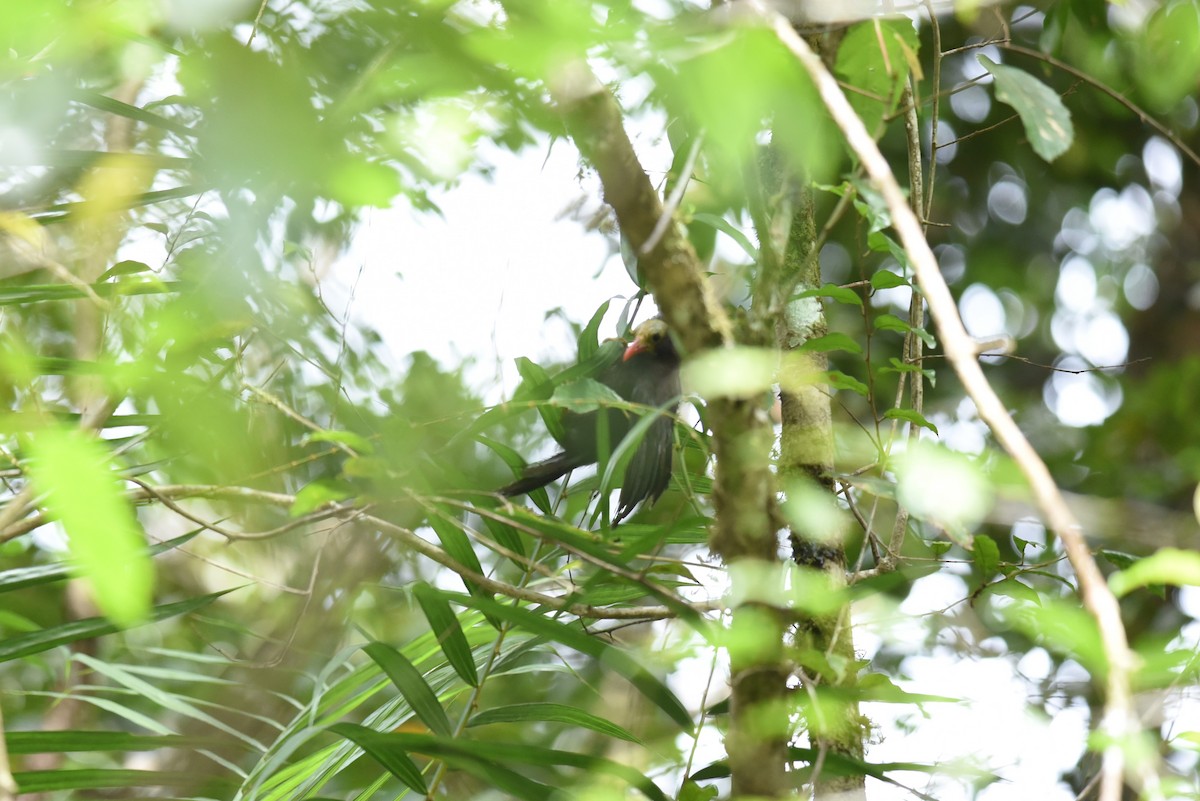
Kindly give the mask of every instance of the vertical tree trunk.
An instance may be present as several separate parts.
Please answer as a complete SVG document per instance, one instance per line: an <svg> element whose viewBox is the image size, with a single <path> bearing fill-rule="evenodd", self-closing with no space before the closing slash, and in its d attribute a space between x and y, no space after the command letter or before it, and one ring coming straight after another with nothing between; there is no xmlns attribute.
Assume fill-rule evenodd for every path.
<svg viewBox="0 0 1200 801"><path fill-rule="evenodd" d="M781 378L781 411L782 427L779 473L784 486L811 483L832 493L833 443L831 404L827 386L812 381L829 367L824 354L795 352L804 342L827 332L821 302L811 297L787 303L776 330L779 347L785 352L785 373ZM860 761L863 756L864 725L857 705L842 691L837 702L808 705L806 718L811 741L820 753L829 752ZM800 188L783 258L784 284L802 290L820 286L819 260L809 255L816 237L811 191ZM827 664L849 666L855 660L849 604L831 614L798 618L793 641L798 651L809 649L823 653ZM807 531L794 524L788 530L795 564L825 574L829 587L844 588L846 561L843 542L829 539L824 532ZM817 799L865 797L865 780L861 775L831 777L820 774L818 759L814 778ZM848 689L856 680L855 670L817 672L811 668L800 677L806 684L804 698L821 700L825 688Z"/></svg>
<svg viewBox="0 0 1200 801"><path fill-rule="evenodd" d="M795 785L787 771L791 724L787 696L787 671L783 646L785 621L771 602L783 594L779 573L779 543L774 520L774 482L768 459L775 437L762 402L754 401L715 401L713 418L721 422L713 427L717 469L714 496L717 514L711 545L729 567L734 605L728 643L730 659L730 718L726 740L733 798L790 798ZM779 593L766 589L779 583Z"/></svg>

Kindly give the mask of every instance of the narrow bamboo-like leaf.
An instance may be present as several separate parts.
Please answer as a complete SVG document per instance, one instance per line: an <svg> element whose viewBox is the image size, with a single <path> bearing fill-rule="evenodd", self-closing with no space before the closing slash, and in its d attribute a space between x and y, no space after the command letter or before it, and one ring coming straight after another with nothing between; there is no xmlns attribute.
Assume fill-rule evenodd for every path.
<svg viewBox="0 0 1200 801"><path fill-rule="evenodd" d="M496 765L527 764L549 768L559 766L578 768L590 774L603 773L621 778L653 801L668 801L664 793L648 778L636 770L610 759L576 752L534 746L524 743L508 743L440 738L422 734L395 733L386 736L405 749L443 758L463 757L474 760L485 760Z"/></svg>
<svg viewBox="0 0 1200 801"><path fill-rule="evenodd" d="M615 570L628 570L628 561L635 553L613 553L609 544L598 539L595 535L554 518L537 515L524 508L517 508L507 517L527 529L533 529L547 539L557 542L571 552L587 555L593 563ZM707 633L707 623L685 602L670 592L657 588L654 584L639 585L641 595L651 594L676 611L681 619L687 622L703 634Z"/></svg>
<svg viewBox="0 0 1200 801"><path fill-rule="evenodd" d="M93 671L108 678L116 684L125 687L159 707L191 719L200 721L252 747L265 750L265 746L232 726L200 709L187 698L167 690L155 683L141 679L119 665L97 659L85 653L77 653L72 658Z"/></svg>
<svg viewBox="0 0 1200 801"><path fill-rule="evenodd" d="M1163 548L1154 554L1136 561L1127 568L1114 573L1108 580L1114 594L1121 597L1138 588L1156 584L1180 586L1193 586L1200 585L1200 554L1194 551L1171 548Z"/></svg>
<svg viewBox="0 0 1200 801"><path fill-rule="evenodd" d="M364 651L380 666L402 695L410 704L414 712L431 731L447 736L451 735L452 727L443 707L419 670L398 650L382 642L372 642L364 647Z"/></svg>
<svg viewBox="0 0 1200 801"><path fill-rule="evenodd" d="M172 132L189 138L195 135L195 131L188 126L144 109L127 104L97 92L85 90L77 90L74 94L74 99L79 102L105 112L124 117Z"/></svg>
<svg viewBox="0 0 1200 801"><path fill-rule="evenodd" d="M50 302L82 298L87 294L84 290L73 285L61 284L31 285L11 287L0 287L0 306L19 305L42 302ZM148 281L131 281L91 284L88 289L100 297L126 296L148 294L166 294L181 291L182 285L178 282Z"/></svg>
<svg viewBox="0 0 1200 801"><path fill-rule="evenodd" d="M444 654L455 671L465 682L474 687L480 684L473 655L469 644L458 620L447 601L427 584L420 583L414 586L413 591Z"/></svg>
<svg viewBox="0 0 1200 801"><path fill-rule="evenodd" d="M358 746L406 786L421 794L427 794L428 790L421 772L404 750L395 746L388 736L359 725L347 723L339 723L331 726L330 730L346 738Z"/></svg>
<svg viewBox="0 0 1200 801"><path fill-rule="evenodd" d="M557 386L550 399L550 403L556 406L561 406L577 413L584 413L598 410L603 406L614 403L620 403L625 400L609 387L593 379L582 379Z"/></svg>
<svg viewBox="0 0 1200 801"><path fill-rule="evenodd" d="M550 703L526 703L492 708L479 713L470 719L468 726L473 727L499 723L542 721L560 722L585 728L631 742L640 744L640 740L627 730L616 724L580 709L562 704Z"/></svg>
<svg viewBox="0 0 1200 801"><path fill-rule="evenodd" d="M451 603L469 607L509 622L529 633L545 637L600 660L602 664L623 676L686 731L691 731L693 726L692 716L670 689L628 654L580 631L577 627L559 622L527 609L500 604L493 600L467 596L438 590L441 595Z"/></svg>
<svg viewBox="0 0 1200 801"><path fill-rule="evenodd" d="M135 208L193 196L205 192L205 187L194 185L185 185L167 189L150 191L125 197L119 205L123 208ZM41 224L63 223L89 208L87 201L73 201L69 202L53 204L45 207L31 215Z"/></svg>
<svg viewBox="0 0 1200 801"><path fill-rule="evenodd" d="M596 311L580 334L577 344L578 361L582 362L592 357L599 348L599 327L612 301L606 299Z"/></svg>
<svg viewBox="0 0 1200 801"><path fill-rule="evenodd" d="M78 429L54 426L38 432L31 438L28 448L30 455L29 473L34 486L45 495L44 507L66 529L71 554L80 574L86 579L101 610L119 626L131 626L143 619L150 610L154 573L146 548L145 537L123 492L107 450L94 438Z"/></svg>
<svg viewBox="0 0 1200 801"><path fill-rule="evenodd" d="M73 569L71 565L64 563L39 565L0 572L0 593L11 591L33 586L64 580L71 576ZM199 534L202 529L198 529L174 539L153 545L148 549L148 553L153 556L183 545Z"/></svg>
<svg viewBox="0 0 1200 801"><path fill-rule="evenodd" d="M95 617L64 624L32 633L0 640L0 663L22 658L77 641L102 636L117 631L118 627L105 618ZM173 603L157 606L152 609L149 618L143 621L141 625L196 611L230 591L226 590Z"/></svg>
<svg viewBox="0 0 1200 801"><path fill-rule="evenodd" d="M1017 68L996 63L984 55L978 55L978 62L995 78L995 93L997 100L1011 106L1020 117L1033 150L1048 163L1068 150L1074 139L1074 130L1070 114L1057 92L1030 74Z"/></svg>
<svg viewBox="0 0 1200 801"><path fill-rule="evenodd" d="M479 575L483 575L483 569L467 535L463 531L460 522L449 512L438 506L428 517L428 522L440 541L444 550L460 564L470 569ZM473 595L488 598L493 596L475 582L465 577L460 577L467 590ZM488 618L494 627L499 628L499 621Z"/></svg>
<svg viewBox="0 0 1200 801"><path fill-rule="evenodd" d="M176 735L139 735L118 731L98 731L66 730L62 731L9 731L4 735L9 753L14 754L91 752L108 751L147 751L165 748L209 748L229 744L229 737L195 737Z"/></svg>
<svg viewBox="0 0 1200 801"><path fill-rule="evenodd" d="M759 256L757 248L743 232L735 227L724 218L720 216L708 213L697 213L691 218L696 222L708 225L732 238L754 262L758 262Z"/></svg>
<svg viewBox="0 0 1200 801"><path fill-rule="evenodd" d="M123 769L82 769L78 770L54 770L17 772L13 774L20 795L45 792L77 790L97 790L111 788L150 787L193 787L202 781L207 789L222 789L230 793L236 790L237 782L210 775L200 777L194 772L158 771Z"/></svg>

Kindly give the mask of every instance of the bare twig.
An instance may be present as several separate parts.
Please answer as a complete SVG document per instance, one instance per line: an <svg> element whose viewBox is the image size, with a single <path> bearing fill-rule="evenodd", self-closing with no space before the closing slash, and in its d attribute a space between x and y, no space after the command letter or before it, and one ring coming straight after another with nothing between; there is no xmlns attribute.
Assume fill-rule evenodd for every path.
<svg viewBox="0 0 1200 801"><path fill-rule="evenodd" d="M1076 575L1083 604L1097 622L1108 668L1105 680L1106 700L1101 728L1110 740L1104 751L1100 801L1119 801L1124 783L1125 765L1122 743L1132 732L1134 721L1129 678L1133 664L1118 606L1089 550L1080 527L1043 461L1027 440L987 380L977 360L973 341L965 330L954 301L921 228L887 162L821 60L797 34L785 18L760 6L761 13L787 48L798 58L816 85L824 103L887 204L892 219L935 320L945 353L980 415L1027 478L1043 516L1061 540Z"/></svg>
<svg viewBox="0 0 1200 801"><path fill-rule="evenodd" d="M640 248L641 256L652 252L659 242L668 225L672 223L676 212L693 175L695 165L704 137L703 130L695 136L687 155L681 173L664 206L660 217L646 242Z"/></svg>

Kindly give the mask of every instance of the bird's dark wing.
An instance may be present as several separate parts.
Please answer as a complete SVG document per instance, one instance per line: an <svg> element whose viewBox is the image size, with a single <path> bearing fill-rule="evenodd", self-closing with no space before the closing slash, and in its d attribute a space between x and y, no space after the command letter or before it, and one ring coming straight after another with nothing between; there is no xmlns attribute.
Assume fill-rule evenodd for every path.
<svg viewBox="0 0 1200 801"><path fill-rule="evenodd" d="M663 492L669 483L673 458L673 421L668 412L649 412L659 415L650 426L632 459L628 463L620 496L617 512L613 523L618 523L630 514L638 503L644 501L654 502Z"/></svg>

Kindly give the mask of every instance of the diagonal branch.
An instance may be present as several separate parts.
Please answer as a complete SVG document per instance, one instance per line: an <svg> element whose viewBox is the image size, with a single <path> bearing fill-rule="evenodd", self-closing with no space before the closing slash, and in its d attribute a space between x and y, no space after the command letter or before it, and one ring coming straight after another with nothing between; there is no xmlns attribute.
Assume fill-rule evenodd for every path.
<svg viewBox="0 0 1200 801"><path fill-rule="evenodd" d="M979 413L1006 451L1012 456L1029 482L1042 515L1060 539L1075 572L1084 605L1097 622L1108 667L1105 683L1106 695L1103 729L1110 739L1104 753L1100 801L1116 801L1121 797L1125 767L1121 743L1134 729L1129 675L1133 664L1118 606L1089 550L1080 527L1044 462L1029 443L983 374L973 341L964 328L953 298L923 234L920 222L909 206L890 167L828 70L784 17L760 7L760 13L786 47L797 57L813 80L825 104L876 187L883 196L937 327L946 355Z"/></svg>

